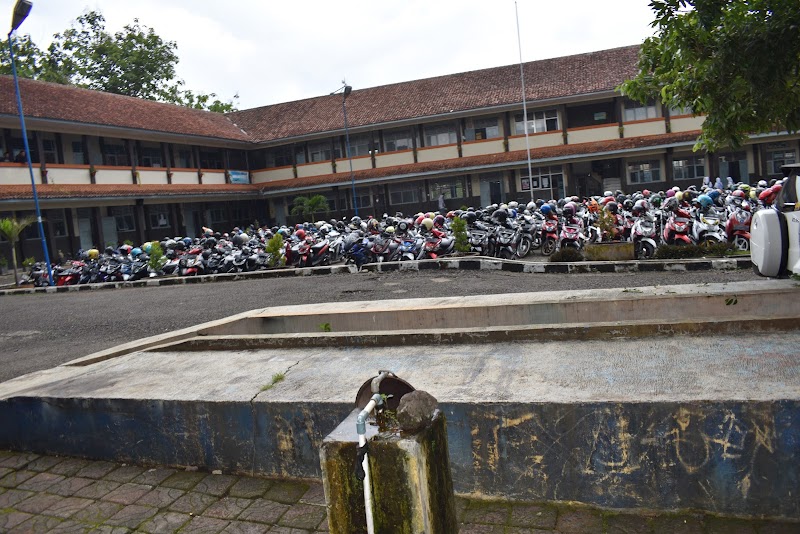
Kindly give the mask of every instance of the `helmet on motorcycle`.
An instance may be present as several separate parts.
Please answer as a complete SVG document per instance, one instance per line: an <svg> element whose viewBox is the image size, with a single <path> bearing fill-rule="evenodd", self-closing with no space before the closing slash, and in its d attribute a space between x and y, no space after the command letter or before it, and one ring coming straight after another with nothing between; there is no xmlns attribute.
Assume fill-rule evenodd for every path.
<svg viewBox="0 0 800 534"><path fill-rule="evenodd" d="M630 211L633 207L634 203L633 200L629 199L625 199L623 203L623 206L626 211Z"/></svg>
<svg viewBox="0 0 800 534"><path fill-rule="evenodd" d="M144 252L148 254L150 253L152 249L152 245L151 242L145 242L141 247L143 251Z"/></svg>
<svg viewBox="0 0 800 534"><path fill-rule="evenodd" d="M768 187L768 184L766 180L759 180L757 183L758 188L759 187L766 188Z"/></svg>
<svg viewBox="0 0 800 534"><path fill-rule="evenodd" d="M544 200L542 199L537 199L535 203L536 203L537 207L541 207L544 203Z"/></svg>
<svg viewBox="0 0 800 534"><path fill-rule="evenodd" d="M183 240L183 242L187 248L191 246L193 242L191 238L187 237L186 236Z"/></svg>
<svg viewBox="0 0 800 534"><path fill-rule="evenodd" d="M352 217L350 222L353 226L360 227L361 223L361 218L357 216L353 216L355 217Z"/></svg>
<svg viewBox="0 0 800 534"><path fill-rule="evenodd" d="M367 226L368 229L373 232L377 232L379 229L380 224L378 220L373 218L374 219L369 219Z"/></svg>
<svg viewBox="0 0 800 534"><path fill-rule="evenodd" d="M651 196L651 192L647 189L645 189L642 191L642 195L646 198L648 198Z"/></svg>
<svg viewBox="0 0 800 534"><path fill-rule="evenodd" d="M119 247L119 249L122 254L126 255L130 254L133 247L131 245L123 244L123 245Z"/></svg>
<svg viewBox="0 0 800 534"><path fill-rule="evenodd" d="M442 215L438 215L433 219L434 225L438 228L442 228L444 225L446 221L445 217Z"/></svg>
<svg viewBox="0 0 800 534"><path fill-rule="evenodd" d="M740 190L735 190L730 194L731 198L738 198L743 201L746 197L744 191Z"/></svg>
<svg viewBox="0 0 800 534"><path fill-rule="evenodd" d="M618 212L618 204L615 202L608 202L605 207L606 211L607 211L613 214L617 214Z"/></svg>
<svg viewBox="0 0 800 534"><path fill-rule="evenodd" d="M563 208L562 213L564 217L573 217L575 214L575 209L574 205L571 201L570 203L565 204Z"/></svg>
<svg viewBox="0 0 800 534"><path fill-rule="evenodd" d="M603 193L604 198L605 197L609 197L613 196L614 193L612 191L608 190Z"/></svg>
<svg viewBox="0 0 800 534"><path fill-rule="evenodd" d="M324 219L319 221L317 221L314 223L317 229L320 229L325 223Z"/></svg>
<svg viewBox="0 0 800 534"><path fill-rule="evenodd" d="M461 214L461 218L466 221L467 224L470 225L475 223L477 219L477 215L473 212L468 212Z"/></svg>
<svg viewBox="0 0 800 534"><path fill-rule="evenodd" d="M201 254L203 258L207 260L211 257L212 253L213 252L209 249L205 249Z"/></svg>
<svg viewBox="0 0 800 534"><path fill-rule="evenodd" d="M676 193L674 189L671 189L666 192L666 196L669 198L675 197Z"/></svg>
<svg viewBox="0 0 800 534"><path fill-rule="evenodd" d="M537 206L535 202L534 201L530 201L526 206L526 209L532 212L536 210Z"/></svg>
<svg viewBox="0 0 800 534"><path fill-rule="evenodd" d="M408 227L409 225L407 221L403 220L403 221L398 222L396 230L400 232L400 233L404 233L408 231Z"/></svg>
<svg viewBox="0 0 800 534"><path fill-rule="evenodd" d="M499 223L505 223L508 218L508 212L503 209L497 209L492 213L491 217L494 222Z"/></svg>
<svg viewBox="0 0 800 534"><path fill-rule="evenodd" d="M295 236L301 241L305 239L306 235L306 234L305 230L301 228L302 229L298 229L295 233Z"/></svg>
<svg viewBox="0 0 800 534"><path fill-rule="evenodd" d="M541 206L540 210L543 215L550 215L552 211L552 207L548 204L545 204Z"/></svg>
<svg viewBox="0 0 800 534"><path fill-rule="evenodd" d="M457 212L455 211L449 211L446 215L445 217L448 219L453 219L457 216ZM458 210L459 213L462 210Z"/></svg>
<svg viewBox="0 0 800 534"><path fill-rule="evenodd" d="M430 230L432 229L434 225L434 221L430 218L426 217L422 219L421 224L425 229Z"/></svg>
<svg viewBox="0 0 800 534"><path fill-rule="evenodd" d="M599 206L598 202L594 199L590 199L587 203L587 207L590 212L595 213L599 211Z"/></svg>
<svg viewBox="0 0 800 534"><path fill-rule="evenodd" d="M98 259L99 255L99 251L100 250L92 248L94 249L89 249L87 252L87 256L90 260L94 260Z"/></svg>
<svg viewBox="0 0 800 534"><path fill-rule="evenodd" d="M516 209L519 207L519 203L515 201L512 201L508 203L508 208L511 209Z"/></svg>
<svg viewBox="0 0 800 534"><path fill-rule="evenodd" d="M391 235L395 234L395 227L393 226L389 226L385 229L385 233Z"/></svg>
<svg viewBox="0 0 800 534"><path fill-rule="evenodd" d="M179 250L182 251L186 249L186 244L182 241L174 241L173 247L171 247L175 250Z"/></svg>
<svg viewBox="0 0 800 534"><path fill-rule="evenodd" d="M422 224L422 222L425 218L425 216L421 214L415 220L414 224L416 227L420 227Z"/></svg>
<svg viewBox="0 0 800 534"><path fill-rule="evenodd" d="M743 201L741 204L741 208L746 211L751 211L751 206L750 202L746 201Z"/></svg>
<svg viewBox="0 0 800 534"><path fill-rule="evenodd" d="M104 249L104 254L108 256L113 256L114 252L114 248L109 246Z"/></svg>
<svg viewBox="0 0 800 534"><path fill-rule="evenodd" d="M247 237L243 234L238 234L234 236L232 240L234 245L238 247L242 246L248 241Z"/></svg>
<svg viewBox="0 0 800 534"><path fill-rule="evenodd" d="M135 247L137 248L133 248L130 252L131 257L135 258L142 254L142 252L143 252L141 248Z"/></svg>
<svg viewBox="0 0 800 534"><path fill-rule="evenodd" d="M606 206L609 202L613 202L614 200L615 199L611 196L607 196L600 200L600 205L602 206Z"/></svg>
<svg viewBox="0 0 800 534"><path fill-rule="evenodd" d="M177 256L177 254L175 250L173 249L169 249L171 250L168 250L166 254L165 253L166 258L171 260L176 258Z"/></svg>
<svg viewBox="0 0 800 534"><path fill-rule="evenodd" d="M653 206L657 207L661 206L662 201L662 197L659 195L653 195L650 200Z"/></svg>

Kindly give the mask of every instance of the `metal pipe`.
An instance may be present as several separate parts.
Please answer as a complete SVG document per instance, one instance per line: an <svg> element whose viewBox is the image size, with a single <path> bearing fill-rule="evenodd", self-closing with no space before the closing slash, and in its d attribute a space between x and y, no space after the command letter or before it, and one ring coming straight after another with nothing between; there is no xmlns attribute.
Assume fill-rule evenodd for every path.
<svg viewBox="0 0 800 534"><path fill-rule="evenodd" d="M520 63L520 73L523 108L523 121L526 145L528 177L529 187L531 202L534 199L532 183L532 171L530 145L529 141L528 122L527 105L525 83L524 72L522 58L521 41L519 25L519 21L517 4L515 0L515 9L517 28ZM552 188L551 190L551 197L552 195Z"/></svg>
<svg viewBox="0 0 800 534"><path fill-rule="evenodd" d="M365 453L362 462L362 468L365 475L363 483L364 485L364 499L366 516L367 530L368 534L374 534L374 520L372 508L372 495L368 456ZM359 448L365 447L367 442L366 437L366 421L372 411L383 404L383 397L378 393L374 393L371 399L357 417L357 428ZM381 371L381 374L373 380L373 388L376 380L380 383L383 378L390 373Z"/></svg>

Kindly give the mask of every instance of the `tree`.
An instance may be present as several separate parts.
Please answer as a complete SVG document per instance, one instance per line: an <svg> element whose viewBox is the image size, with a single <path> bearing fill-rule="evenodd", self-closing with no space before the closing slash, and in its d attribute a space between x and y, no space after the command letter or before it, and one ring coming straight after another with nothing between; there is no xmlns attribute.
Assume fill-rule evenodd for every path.
<svg viewBox="0 0 800 534"><path fill-rule="evenodd" d="M12 262L15 284L19 284L17 259L16 250L16 245L22 232L30 225L38 220L31 216L20 219L6 218L0 219L0 233L4 238L8 240L11 246L12 256Z"/></svg>
<svg viewBox="0 0 800 534"><path fill-rule="evenodd" d="M311 217L313 223L315 221L314 214L320 212L326 212L330 210L326 197L322 195L315 195L309 198L304 196L295 197L291 211L291 215L301 215L305 217Z"/></svg>
<svg viewBox="0 0 800 534"><path fill-rule="evenodd" d="M162 101L195 108L221 112L236 111L234 100L226 102L216 99L216 94L197 93L183 88L184 82L176 77L176 67L178 62L177 45L174 41L164 41L153 29L141 24L138 19L112 35L105 28L105 19L99 11L90 11L79 16L70 28L56 35L45 53L39 49L27 35L15 38L15 55L20 76L63 84L67 84L134 97ZM0 53L0 73L11 73L7 41L2 41L3 49Z"/></svg>
<svg viewBox="0 0 800 534"><path fill-rule="evenodd" d="M642 102L658 96L664 104L673 109L690 108L695 115L706 115L701 135L694 149L704 148L712 151L722 146L738 147L751 134L785 130L796 132L800 126L800 40L797 35L800 24L800 3L796 0L652 0L650 4L655 13L654 27L657 33L644 42L640 51L638 76L620 85L622 93Z"/></svg>

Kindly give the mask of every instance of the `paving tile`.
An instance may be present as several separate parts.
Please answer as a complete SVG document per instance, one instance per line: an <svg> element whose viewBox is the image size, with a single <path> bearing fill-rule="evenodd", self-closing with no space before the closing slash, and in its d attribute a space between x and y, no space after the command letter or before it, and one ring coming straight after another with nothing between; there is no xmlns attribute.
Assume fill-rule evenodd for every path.
<svg viewBox="0 0 800 534"><path fill-rule="evenodd" d="M0 479L4 478L7 475L14 471L14 469L2 467L0 467Z"/></svg>
<svg viewBox="0 0 800 534"><path fill-rule="evenodd" d="M186 490L192 490L202 479L206 477L206 473L198 472L176 472L158 484L164 487L168 487Z"/></svg>
<svg viewBox="0 0 800 534"><path fill-rule="evenodd" d="M193 492L189 492L179 498L169 506L170 510L198 515L202 514L206 508L218 500L213 496Z"/></svg>
<svg viewBox="0 0 800 534"><path fill-rule="evenodd" d="M99 480L75 492L75 496L94 499L100 499L112 491L118 488L121 484L116 482L103 480Z"/></svg>
<svg viewBox="0 0 800 534"><path fill-rule="evenodd" d="M232 521L222 532L225 534L263 534L269 531L270 527L269 525L258 523L242 521Z"/></svg>
<svg viewBox="0 0 800 534"><path fill-rule="evenodd" d="M124 483L130 482L135 478L143 474L146 470L145 468L134 466L121 466L102 477L105 480L110 480L115 482ZM147 485L153 485L152 483Z"/></svg>
<svg viewBox="0 0 800 534"><path fill-rule="evenodd" d="M459 534L504 534L504 528L502 525L490 524L479 524L471 523L469 524L461 524L459 528Z"/></svg>
<svg viewBox="0 0 800 534"><path fill-rule="evenodd" d="M565 534L570 533L583 534L589 532L602 532L603 526L603 519L598 511L588 510L573 510L567 509L560 512L556 525L558 531Z"/></svg>
<svg viewBox="0 0 800 534"><path fill-rule="evenodd" d="M72 517L73 520L96 524L101 523L114 515L122 509L123 505L115 503L100 501L94 501L84 508L76 512Z"/></svg>
<svg viewBox="0 0 800 534"><path fill-rule="evenodd" d="M557 509L549 506L532 504L513 504L511 507L511 514L509 522L509 526L544 529L554 529L556 524L557 516Z"/></svg>
<svg viewBox="0 0 800 534"><path fill-rule="evenodd" d="M193 489L193 491L217 496L221 496L225 494L230 487L237 481L237 477L228 475L212 475L205 476Z"/></svg>
<svg viewBox="0 0 800 534"><path fill-rule="evenodd" d="M176 500L186 494L186 491L173 488L168 488L156 487L141 497L136 503L137 504L152 506L158 508L166 508Z"/></svg>
<svg viewBox="0 0 800 534"><path fill-rule="evenodd" d="M229 495L233 497L248 498L261 497L274 485L274 481L253 477L242 477L230 488Z"/></svg>
<svg viewBox="0 0 800 534"><path fill-rule="evenodd" d="M63 520L60 518L47 516L35 515L31 517L31 518L8 530L8 534L30 534L51 533Z"/></svg>
<svg viewBox="0 0 800 534"><path fill-rule="evenodd" d="M95 529L90 531L90 534L128 534L132 531L126 527L113 526L109 525L101 525Z"/></svg>
<svg viewBox="0 0 800 534"><path fill-rule="evenodd" d="M64 518L69 518L79 511L85 508L96 501L77 497L67 497L52 505L44 511L45 514Z"/></svg>
<svg viewBox="0 0 800 534"><path fill-rule="evenodd" d="M631 514L621 514L619 515L609 515L605 517L606 529L606 534L647 534L651 532L650 517Z"/></svg>
<svg viewBox="0 0 800 534"><path fill-rule="evenodd" d="M125 505L133 504L146 494L152 490L151 486L129 483L124 483L101 498L102 500L119 503Z"/></svg>
<svg viewBox="0 0 800 534"><path fill-rule="evenodd" d="M13 453L0 459L0 467L4 467L14 469L21 469L31 462L39 458L39 455L28 453Z"/></svg>
<svg viewBox="0 0 800 534"><path fill-rule="evenodd" d="M0 480L0 487L9 488L16 488L20 484L35 476L37 473L33 471L23 470L20 470L9 473Z"/></svg>
<svg viewBox="0 0 800 534"><path fill-rule="evenodd" d="M141 524L155 515L159 511L156 508L138 505L127 505L105 521L105 525L118 526L123 526L131 529L135 529Z"/></svg>
<svg viewBox="0 0 800 534"><path fill-rule="evenodd" d="M759 534L797 534L800 530L800 523L796 522L774 522L769 522L760 524L758 530Z"/></svg>
<svg viewBox="0 0 800 534"><path fill-rule="evenodd" d="M17 510L34 514L40 514L50 507L63 500L64 497L46 494L35 494L27 499L18 503L14 506Z"/></svg>
<svg viewBox="0 0 800 534"><path fill-rule="evenodd" d="M225 497L212 504L203 514L205 516L231 520L236 518L243 511L253 502L251 499L236 498L230 497Z"/></svg>
<svg viewBox="0 0 800 534"><path fill-rule="evenodd" d="M268 532L278 534L308 534L312 531L297 528L289 527L277 526L273 526Z"/></svg>
<svg viewBox="0 0 800 534"><path fill-rule="evenodd" d="M6 532L16 526L33 517L31 514L11 510L7 511L0 509L0 532Z"/></svg>
<svg viewBox="0 0 800 534"><path fill-rule="evenodd" d="M506 503L471 501L464 513L463 520L466 523L480 523L505 525L508 519L510 511L510 505Z"/></svg>
<svg viewBox="0 0 800 534"><path fill-rule="evenodd" d="M153 534L170 534L178 530L192 519L191 515L174 512L160 512L140 525L137 531Z"/></svg>
<svg viewBox="0 0 800 534"><path fill-rule="evenodd" d="M9 489L0 495L0 510L13 507L17 503L22 501L34 495L34 492L13 489Z"/></svg>
<svg viewBox="0 0 800 534"><path fill-rule="evenodd" d="M70 520L64 520L52 529L48 534L85 534L94 528L92 526Z"/></svg>
<svg viewBox="0 0 800 534"><path fill-rule="evenodd" d="M296 504L289 509L279 520L279 525L284 526L312 530L317 528L326 516L326 512L324 507L316 505L304 504Z"/></svg>
<svg viewBox="0 0 800 534"><path fill-rule="evenodd" d="M264 498L274 501L286 504L292 504L297 503L302 496L308 491L310 485L301 482L285 481L278 481L264 494Z"/></svg>
<svg viewBox="0 0 800 534"><path fill-rule="evenodd" d="M101 461L94 461L79 470L76 474L77 476L89 478L99 479L118 468L118 465L114 463Z"/></svg>
<svg viewBox="0 0 800 534"><path fill-rule="evenodd" d="M307 492L300 498L299 502L309 504L325 505L326 503L324 492L323 484L311 484Z"/></svg>
<svg viewBox="0 0 800 534"><path fill-rule="evenodd" d="M16 489L20 489L32 491L44 491L46 490L55 484L64 480L65 476L43 472L37 474L34 476L18 485Z"/></svg>
<svg viewBox="0 0 800 534"><path fill-rule="evenodd" d="M76 477L69 477L55 484L48 489L47 492L67 497L73 495L80 490L96 482L92 479Z"/></svg>
<svg viewBox="0 0 800 534"><path fill-rule="evenodd" d="M176 473L176 469L162 468L153 468L145 471L130 481L136 483L155 486L159 485L166 479Z"/></svg>
<svg viewBox="0 0 800 534"><path fill-rule="evenodd" d="M690 516L658 516L653 519L653 534L699 534L704 532L701 518Z"/></svg>
<svg viewBox="0 0 800 534"><path fill-rule="evenodd" d="M226 520L222 520L214 518L204 517L193 517L189 524L184 527L183 531L192 533L193 534L217 534L227 527L230 522Z"/></svg>
<svg viewBox="0 0 800 534"><path fill-rule="evenodd" d="M47 471L56 465L64 461L64 458L53 456L41 456L27 465L26 469L34 471Z"/></svg>
<svg viewBox="0 0 800 534"><path fill-rule="evenodd" d="M66 476L74 476L79 471L88 465L89 461L75 458L68 458L63 461L50 468L49 472Z"/></svg>
<svg viewBox="0 0 800 534"><path fill-rule="evenodd" d="M280 518L290 507L287 505L260 498L254 499L252 504L239 516L239 520L253 521L272 524L276 523Z"/></svg>

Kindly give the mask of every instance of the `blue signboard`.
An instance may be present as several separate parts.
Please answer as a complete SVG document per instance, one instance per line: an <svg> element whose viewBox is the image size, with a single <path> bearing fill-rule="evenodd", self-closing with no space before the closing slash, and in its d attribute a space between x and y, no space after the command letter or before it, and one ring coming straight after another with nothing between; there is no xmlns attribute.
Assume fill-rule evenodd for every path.
<svg viewBox="0 0 800 534"><path fill-rule="evenodd" d="M249 184L250 182L249 177L249 173L246 171L238 171L232 170L229 171L230 179L230 184Z"/></svg>

